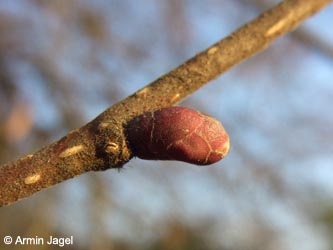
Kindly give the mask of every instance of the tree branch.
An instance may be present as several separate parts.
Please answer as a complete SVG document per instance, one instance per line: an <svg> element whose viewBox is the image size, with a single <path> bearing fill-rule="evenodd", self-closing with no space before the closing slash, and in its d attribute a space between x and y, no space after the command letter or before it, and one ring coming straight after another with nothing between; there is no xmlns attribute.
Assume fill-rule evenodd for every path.
<svg viewBox="0 0 333 250"><path fill-rule="evenodd" d="M0 166L0 206L7 205L20 199L29 196L38 191L86 172L104 170L111 168L120 168L133 157L124 133L124 126L133 118L145 112L173 105L195 91L208 82L235 65L264 49L277 38L296 28L303 20L317 12L332 1L328 0L305 1L301 0L287 0L265 12L257 18L242 27L226 38L220 41L160 78L118 103L112 106L102 113L92 121L80 128L69 133L61 139L43 148L34 154L30 154L14 162Z"/></svg>

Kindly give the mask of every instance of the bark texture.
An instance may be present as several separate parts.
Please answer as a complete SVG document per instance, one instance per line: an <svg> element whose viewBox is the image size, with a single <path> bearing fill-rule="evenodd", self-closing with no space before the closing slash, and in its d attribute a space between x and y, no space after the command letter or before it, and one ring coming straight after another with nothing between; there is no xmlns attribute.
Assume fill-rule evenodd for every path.
<svg viewBox="0 0 333 250"><path fill-rule="evenodd" d="M331 2L330 0L307 1L303 0L286 0L275 7L265 12L230 35L187 61L181 65L125 99L107 109L92 121L80 128L69 133L58 141L51 144L32 154L26 156L14 162L0 166L0 206L7 205L43 189L89 171L105 170L109 168L120 168L133 157L127 142L124 128L131 119L148 111L152 111L175 104L230 68L269 46L275 39L293 30L304 20L318 11Z"/></svg>

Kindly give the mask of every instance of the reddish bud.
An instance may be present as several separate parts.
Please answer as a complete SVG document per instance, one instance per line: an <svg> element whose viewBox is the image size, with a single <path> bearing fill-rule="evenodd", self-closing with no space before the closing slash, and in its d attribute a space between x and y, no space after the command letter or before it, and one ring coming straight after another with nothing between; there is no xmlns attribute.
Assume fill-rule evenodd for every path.
<svg viewBox="0 0 333 250"><path fill-rule="evenodd" d="M199 165L206 165L214 163L223 158L229 152L229 137L221 123L212 117L191 109L183 107L169 107L152 112L148 112L135 118L129 122L126 129L128 141L132 151L133 155L142 159L165 160L177 160Z"/></svg>

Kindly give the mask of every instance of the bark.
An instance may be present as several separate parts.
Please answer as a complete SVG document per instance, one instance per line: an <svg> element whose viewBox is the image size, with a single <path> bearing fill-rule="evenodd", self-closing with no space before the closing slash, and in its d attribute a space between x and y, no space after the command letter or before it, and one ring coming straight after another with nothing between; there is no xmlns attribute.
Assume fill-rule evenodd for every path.
<svg viewBox="0 0 333 250"><path fill-rule="evenodd" d="M293 30L304 20L318 11L331 2L330 0L286 0L242 27L226 38L218 42L187 61L181 65L125 99L107 109L93 120L82 127L69 133L58 141L51 144L32 154L26 156L14 162L0 166L0 206L7 205L41 190L86 172L104 170L111 168L120 168L133 157L127 142L124 128L129 121L142 113L173 105L235 65L266 48L277 38Z"/></svg>

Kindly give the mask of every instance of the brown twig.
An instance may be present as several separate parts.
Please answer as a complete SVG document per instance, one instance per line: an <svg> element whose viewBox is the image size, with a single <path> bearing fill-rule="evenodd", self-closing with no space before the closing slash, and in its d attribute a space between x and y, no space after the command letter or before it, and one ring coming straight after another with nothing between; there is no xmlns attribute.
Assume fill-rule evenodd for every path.
<svg viewBox="0 0 333 250"><path fill-rule="evenodd" d="M333 49L329 41L321 39L312 32L304 27L301 27L291 34L294 39L303 44L315 52L319 52L322 55L326 57L330 60L332 58L333 54ZM265 8L267 9L270 6L268 2L264 0L248 0L249 4L252 6L260 7L260 9Z"/></svg>
<svg viewBox="0 0 333 250"><path fill-rule="evenodd" d="M133 118L145 112L173 105L195 91L208 82L235 65L264 49L275 39L296 28L303 20L317 12L332 1L328 0L305 1L301 0L287 0L265 12L257 18L242 27L226 38L220 41L173 70L122 101L109 108L92 121L80 128L71 132L58 141L41 149L37 152L26 156L14 162L0 166L0 206L7 205L20 199L29 196L38 191L86 172L102 170L110 168L120 168L133 157L127 143L123 128Z"/></svg>

